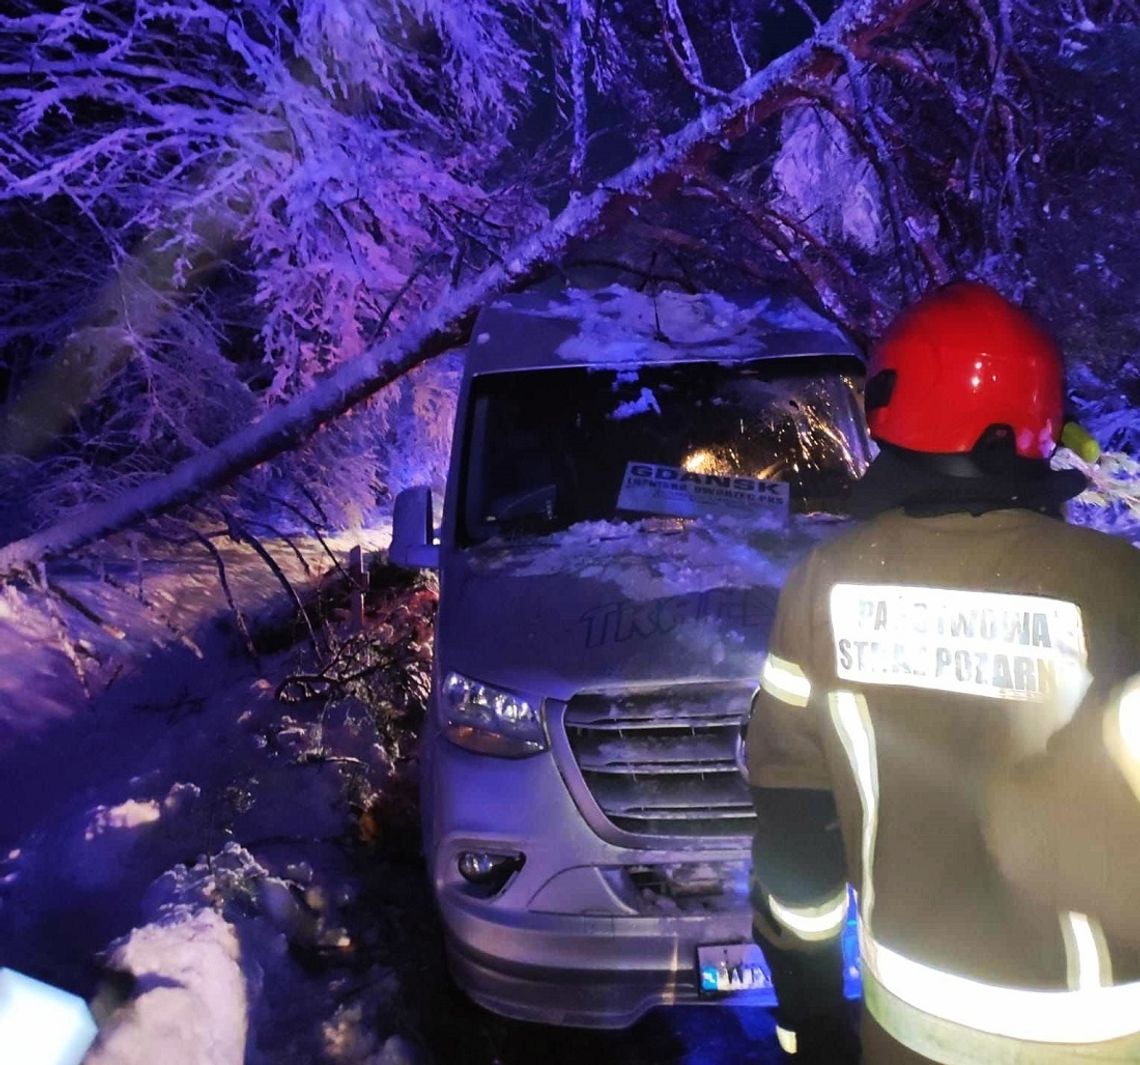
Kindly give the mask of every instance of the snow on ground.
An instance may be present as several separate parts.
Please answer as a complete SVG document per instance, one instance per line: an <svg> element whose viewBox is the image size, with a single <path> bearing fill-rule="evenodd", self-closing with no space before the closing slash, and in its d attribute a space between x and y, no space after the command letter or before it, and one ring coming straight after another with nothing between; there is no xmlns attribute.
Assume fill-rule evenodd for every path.
<svg viewBox="0 0 1140 1065"><path fill-rule="evenodd" d="M8 614L0 648L10 666L25 653L24 688L3 698L6 728L0 747L0 950L4 963L90 997L116 988L126 1003L110 1016L85 1065L382 1065L563 1063L619 1059L631 1064L775 1061L772 1021L765 1011L686 1009L656 1012L626 1033L569 1032L503 1021L475 1008L447 983L426 874L416 852L415 806L373 724L350 704L322 717L304 704L284 705L273 696L281 679L298 667L297 631L281 624L279 588L260 562L235 548L225 552L236 597L262 638L286 645L254 664L245 657L209 568L193 560L161 559L143 567L143 593L168 607L170 622L191 628L181 642L132 596L71 572L58 581L113 624L121 639L70 614L66 619L104 661L86 659L90 703L68 659L52 644L53 624L26 600ZM375 632L388 634L419 593L412 591L388 618L370 617ZM291 577L304 584L300 568L278 552Z"/></svg>
<svg viewBox="0 0 1140 1065"><path fill-rule="evenodd" d="M212 909L183 906L133 931L110 951L108 961L114 968L134 974L144 992L106 1028L98 1045L87 1057L88 1065L151 1065L160 1057L167 1061L243 1062L247 1030L247 1008L245 980L241 965L241 948L234 926Z"/></svg>
<svg viewBox="0 0 1140 1065"><path fill-rule="evenodd" d="M1086 525L1129 540L1135 546L1140 547L1140 462L1123 452L1108 452L1095 463L1083 461L1080 457L1066 450L1060 450L1053 460L1053 465L1058 468L1078 468L1089 478L1089 486L1083 493L1067 504L1067 517L1072 523Z"/></svg>
<svg viewBox="0 0 1140 1065"><path fill-rule="evenodd" d="M1096 462L1085 461L1066 448L1058 449L1053 461L1054 465L1080 468L1090 480L1089 489L1068 505L1068 518L1075 523L1086 524L1128 539L1140 547L1140 414L1121 382L1140 379L1140 366L1134 358L1125 363L1116 382L1100 381L1088 367L1078 365L1069 372L1070 397L1082 424L1105 451Z"/></svg>
<svg viewBox="0 0 1140 1065"><path fill-rule="evenodd" d="M389 976L346 931L343 913L355 900L358 876L353 868L357 810L392 774L392 764L368 717L356 706L311 722L305 706L287 707L273 698L278 681L298 664L295 626L279 608L280 589L271 573L249 552L225 552L234 595L263 639L285 645L255 664L242 653L210 563L168 557L143 565L142 594L165 608L164 619L141 607L134 582L117 589L63 567L50 578L103 619L98 625L64 607L56 620L11 592L0 620L0 673L8 682L0 701L0 956L5 964L91 998L111 969L134 974L132 1003L115 1015L87 1060L97 1065L345 1061L387 1064L414 1059L372 1013ZM82 678L55 635L65 619L78 646ZM313 582L283 550L276 557L300 587ZM361 1035L352 1019L363 1001L370 1015ZM316 573L319 551L309 543L308 555ZM168 625L187 628L180 640Z"/></svg>

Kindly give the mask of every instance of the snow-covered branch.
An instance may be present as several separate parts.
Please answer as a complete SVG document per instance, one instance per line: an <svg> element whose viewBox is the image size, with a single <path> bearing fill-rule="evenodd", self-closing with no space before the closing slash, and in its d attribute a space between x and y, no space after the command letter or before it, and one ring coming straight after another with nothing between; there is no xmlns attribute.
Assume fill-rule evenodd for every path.
<svg viewBox="0 0 1140 1065"><path fill-rule="evenodd" d="M460 10L445 0L253 0L236 9L222 0L95 0L46 10L34 0L14 0L0 16L0 247L7 275L21 278L19 299L0 311L0 451L48 461L44 448L102 456L90 477L108 476L127 451L146 451L156 472L217 441L248 419L251 407L267 407L299 393L344 360L354 357L437 296L450 277L442 265L452 258L477 271L541 211L525 194L489 196L482 179L496 168L537 70L521 35L543 1L474 0ZM477 247L474 230L440 224L465 212L493 233L496 222L509 218L513 228ZM213 415L196 420L197 404L179 401L196 390L212 398ZM110 434L95 410L112 410L124 433ZM54 220L66 237L57 243L45 232Z"/></svg>
<svg viewBox="0 0 1140 1065"><path fill-rule="evenodd" d="M240 430L218 446L187 459L170 474L110 502L78 512L68 520L0 550L0 572L11 573L44 558L70 551L124 528L145 517L170 510L288 448L297 446L326 422L352 407L421 361L457 342L475 310L490 297L517 283L561 253L570 239L598 228L604 217L683 164L700 146L720 142L777 108L793 92L797 80L835 68L835 43L873 36L881 26L895 24L924 0L846 0L820 32L830 45L822 50L812 38L745 81L728 99L709 106L695 119L588 196L580 198L471 281L444 297L432 311L411 322L399 336L367 348L290 402L269 410L259 421ZM295 189L290 204L319 192L311 187ZM289 254L285 244L276 253Z"/></svg>
<svg viewBox="0 0 1140 1065"><path fill-rule="evenodd" d="M587 148L587 137L586 60L586 52L583 36L583 0L567 0L570 67L570 81L572 120L572 146L570 162L570 175L572 183L577 186L581 179Z"/></svg>

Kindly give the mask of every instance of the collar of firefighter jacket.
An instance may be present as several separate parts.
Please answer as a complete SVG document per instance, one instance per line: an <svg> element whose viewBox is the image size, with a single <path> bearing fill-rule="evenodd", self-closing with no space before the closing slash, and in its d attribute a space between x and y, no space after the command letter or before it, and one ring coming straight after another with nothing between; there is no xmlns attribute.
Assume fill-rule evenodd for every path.
<svg viewBox="0 0 1140 1065"><path fill-rule="evenodd" d="M1046 463L1023 460L1023 465L1001 473L987 473L969 468L969 456L951 455L926 455L888 445L881 445L879 453L852 490L848 509L855 518L867 518L901 507L911 516L918 517L961 512L977 515L995 510L1012 508L1032 510L1059 517L1061 505L1084 490L1088 481L1079 470L1052 470Z"/></svg>

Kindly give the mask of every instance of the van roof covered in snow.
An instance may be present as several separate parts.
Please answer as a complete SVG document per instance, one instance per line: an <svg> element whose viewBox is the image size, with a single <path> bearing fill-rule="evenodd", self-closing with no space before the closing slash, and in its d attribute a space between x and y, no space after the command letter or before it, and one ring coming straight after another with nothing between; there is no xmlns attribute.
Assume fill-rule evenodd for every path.
<svg viewBox="0 0 1140 1065"><path fill-rule="evenodd" d="M567 289L556 294L529 292L501 298L482 310L473 331L468 356L468 372L477 374L519 369L579 365L615 368L661 361L731 361L768 357L840 355L863 361L863 354L850 336L795 297L776 293L732 298L714 293L691 294L669 291L646 293L613 284L601 290Z"/></svg>

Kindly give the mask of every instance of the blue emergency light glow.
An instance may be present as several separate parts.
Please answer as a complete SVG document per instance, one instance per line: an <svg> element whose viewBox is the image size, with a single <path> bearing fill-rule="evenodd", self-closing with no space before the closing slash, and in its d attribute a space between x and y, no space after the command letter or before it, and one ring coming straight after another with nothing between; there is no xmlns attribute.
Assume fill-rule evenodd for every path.
<svg viewBox="0 0 1140 1065"><path fill-rule="evenodd" d="M97 1027L83 999L9 969L0 969L0 1046L3 1050L3 1061L20 1065L78 1065L95 1038Z"/></svg>
<svg viewBox="0 0 1140 1065"><path fill-rule="evenodd" d="M771 986L770 977L762 966L753 964L740 964L730 968L726 965L715 966L707 965L701 969L701 992L724 992L765 988Z"/></svg>
<svg viewBox="0 0 1140 1065"><path fill-rule="evenodd" d="M754 945L738 943L724 946L698 948L699 985L701 994L720 997L741 992L752 992L743 1000L759 1005L773 1005L775 1001L770 972L761 952ZM852 914L845 924L842 934L842 949L844 969L844 994L849 999L859 999L862 994L862 986L858 939L857 918Z"/></svg>

